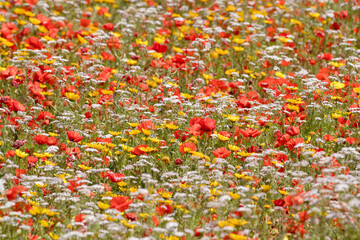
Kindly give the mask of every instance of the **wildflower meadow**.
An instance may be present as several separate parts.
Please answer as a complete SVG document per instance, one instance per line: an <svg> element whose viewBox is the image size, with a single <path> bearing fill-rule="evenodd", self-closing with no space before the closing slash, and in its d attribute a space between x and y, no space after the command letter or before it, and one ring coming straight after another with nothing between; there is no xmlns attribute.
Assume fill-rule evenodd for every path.
<svg viewBox="0 0 360 240"><path fill-rule="evenodd" d="M0 0L0 239L13 240L87 239L202 240L224 239L229 240L360 239L360 2L355 0L66 0Z"/></svg>

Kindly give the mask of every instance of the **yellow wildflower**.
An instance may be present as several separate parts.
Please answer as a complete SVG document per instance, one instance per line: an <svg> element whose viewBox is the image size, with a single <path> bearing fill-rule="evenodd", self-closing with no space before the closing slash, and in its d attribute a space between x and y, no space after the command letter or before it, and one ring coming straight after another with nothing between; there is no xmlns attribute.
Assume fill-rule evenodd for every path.
<svg viewBox="0 0 360 240"><path fill-rule="evenodd" d="M345 87L345 84L340 82L331 82L330 86L335 89L341 89Z"/></svg>
<svg viewBox="0 0 360 240"><path fill-rule="evenodd" d="M229 233L229 237L234 240L245 240L248 238L246 236L234 234L235 233L231 233L230 235Z"/></svg>
<svg viewBox="0 0 360 240"><path fill-rule="evenodd" d="M240 198L240 195L237 193L235 193L229 192L229 196L235 200Z"/></svg>
<svg viewBox="0 0 360 240"><path fill-rule="evenodd" d="M92 169L92 167L90 167L83 165L78 165L78 167L85 171Z"/></svg>
<svg viewBox="0 0 360 240"><path fill-rule="evenodd" d="M21 151L22 150L17 149L16 148L15 153L18 157L23 158L28 156L30 155L26 153Z"/></svg>
<svg viewBox="0 0 360 240"><path fill-rule="evenodd" d="M286 195L290 193L284 190L278 190L279 193L283 195Z"/></svg>
<svg viewBox="0 0 360 240"><path fill-rule="evenodd" d="M140 123L127 123L132 127L137 127L139 124Z"/></svg>
<svg viewBox="0 0 360 240"><path fill-rule="evenodd" d="M164 125L169 129L172 130L178 129L176 128L180 127L172 123Z"/></svg>
<svg viewBox="0 0 360 240"><path fill-rule="evenodd" d="M135 60L130 60L130 59L126 61L128 63L126 64L132 65L136 65L137 63L137 61Z"/></svg>
<svg viewBox="0 0 360 240"><path fill-rule="evenodd" d="M232 115L228 115L227 117L230 121L234 122L239 121L240 117L238 116Z"/></svg>
<svg viewBox="0 0 360 240"><path fill-rule="evenodd" d="M277 71L275 72L275 76L280 78L284 78L284 76L281 72Z"/></svg>
<svg viewBox="0 0 360 240"><path fill-rule="evenodd" d="M78 35L77 34L78 40L79 40L81 44L88 44L88 41L83 38L82 36Z"/></svg>
<svg viewBox="0 0 360 240"><path fill-rule="evenodd" d="M141 133L141 131L137 129L133 130L128 133L131 135L136 135L140 133Z"/></svg>
<svg viewBox="0 0 360 240"><path fill-rule="evenodd" d="M359 94L360 92L360 87L356 87L358 88L353 88L354 92Z"/></svg>
<svg viewBox="0 0 360 240"><path fill-rule="evenodd" d="M40 220L39 223L40 223L42 227L47 228L50 226L48 221L46 220Z"/></svg>
<svg viewBox="0 0 360 240"><path fill-rule="evenodd" d="M336 62L330 61L330 64L335 67L337 68L341 67L345 65L345 63L340 62Z"/></svg>
<svg viewBox="0 0 360 240"><path fill-rule="evenodd" d="M238 52L244 51L244 48L243 47L233 46L232 46L235 51Z"/></svg>
<svg viewBox="0 0 360 240"><path fill-rule="evenodd" d="M117 136L121 134L121 132L115 131L109 131L110 134L114 136Z"/></svg>
<svg viewBox="0 0 360 240"><path fill-rule="evenodd" d="M309 13L309 17L310 16L314 18L318 18L320 15L320 13L316 13L318 12L314 13Z"/></svg>
<svg viewBox="0 0 360 240"><path fill-rule="evenodd" d="M107 209L111 206L110 205L102 202L98 202L98 206L99 208L105 210L103 209Z"/></svg>
<svg viewBox="0 0 360 240"><path fill-rule="evenodd" d="M261 185L262 190L265 192L269 191L271 188L271 186L269 185Z"/></svg>
<svg viewBox="0 0 360 240"><path fill-rule="evenodd" d="M230 218L229 220L228 218L228 222L229 222L234 225L236 226L240 226L244 225L248 223L246 220L235 218Z"/></svg>
<svg viewBox="0 0 360 240"><path fill-rule="evenodd" d="M80 98L80 95L70 92L66 92L65 94L65 98L66 97L70 100L76 101L77 100Z"/></svg>
<svg viewBox="0 0 360 240"><path fill-rule="evenodd" d="M240 147L233 145L228 145L229 149L233 151L237 151L241 148Z"/></svg>
<svg viewBox="0 0 360 240"><path fill-rule="evenodd" d="M136 44L141 45L148 46L148 41L147 40L143 41L141 39L137 39L135 40Z"/></svg>
<svg viewBox="0 0 360 240"><path fill-rule="evenodd" d="M57 240L60 238L59 236L51 232L49 232L49 235L52 239Z"/></svg>
<svg viewBox="0 0 360 240"><path fill-rule="evenodd" d="M215 52L220 55L225 55L229 54L229 51L228 50L224 50L217 48L215 48Z"/></svg>
<svg viewBox="0 0 360 240"><path fill-rule="evenodd" d="M220 141L228 141L229 139L229 138L224 136L220 134L218 134L216 133L217 136Z"/></svg>

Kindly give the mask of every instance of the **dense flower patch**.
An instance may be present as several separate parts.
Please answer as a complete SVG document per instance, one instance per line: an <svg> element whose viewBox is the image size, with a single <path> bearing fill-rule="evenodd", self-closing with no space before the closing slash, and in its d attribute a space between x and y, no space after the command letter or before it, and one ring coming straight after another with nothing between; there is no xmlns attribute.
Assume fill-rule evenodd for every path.
<svg viewBox="0 0 360 240"><path fill-rule="evenodd" d="M158 0L89 0L83 1L61 0L2 0L0 4L0 233L1 239L185 239L359 239L360 215L360 109L359 105L360 81L359 2L355 0L267 1L190 0L184 1Z"/></svg>

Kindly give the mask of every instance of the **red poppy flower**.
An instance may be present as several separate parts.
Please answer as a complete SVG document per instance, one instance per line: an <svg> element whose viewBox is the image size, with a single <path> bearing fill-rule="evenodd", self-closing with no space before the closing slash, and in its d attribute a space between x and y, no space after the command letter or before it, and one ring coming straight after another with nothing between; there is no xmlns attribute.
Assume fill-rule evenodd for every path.
<svg viewBox="0 0 360 240"><path fill-rule="evenodd" d="M201 129L201 130L205 132L209 132L213 131L216 127L216 120L215 120L208 118L204 118L206 119L201 119L200 123Z"/></svg>
<svg viewBox="0 0 360 240"><path fill-rule="evenodd" d="M28 38L24 41L29 45L30 49L40 49L44 48L44 46L42 42L41 43L40 39L34 36L32 36Z"/></svg>
<svg viewBox="0 0 360 240"><path fill-rule="evenodd" d="M15 151L13 150L8 150L5 154L6 159L7 158L16 156L15 155Z"/></svg>
<svg viewBox="0 0 360 240"><path fill-rule="evenodd" d="M107 42L107 44L110 49L114 48L116 49L120 49L122 45L119 38L115 37L111 37Z"/></svg>
<svg viewBox="0 0 360 240"><path fill-rule="evenodd" d="M27 173L27 169L15 169L15 173L17 178L19 178L21 175L25 175Z"/></svg>
<svg viewBox="0 0 360 240"><path fill-rule="evenodd" d="M129 197L125 197L120 196L116 197L115 197L110 200L110 204L111 204L110 208L112 208L116 209L121 212L123 212L127 209L128 209L130 204L131 204L133 200L129 200Z"/></svg>
<svg viewBox="0 0 360 240"><path fill-rule="evenodd" d="M280 207L284 206L285 202L285 200L281 199L277 199L275 200L274 201L274 205L278 207Z"/></svg>
<svg viewBox="0 0 360 240"><path fill-rule="evenodd" d="M101 57L102 56L104 60L115 61L116 60L115 56L110 53L108 53L104 51L101 53Z"/></svg>
<svg viewBox="0 0 360 240"><path fill-rule="evenodd" d="M276 160L284 163L284 162L288 161L288 156L285 154L281 153L277 153L276 158Z"/></svg>
<svg viewBox="0 0 360 240"><path fill-rule="evenodd" d="M7 104L9 109L12 111L18 112L19 111L23 112L27 109L24 106L24 105L17 101L13 99L11 99Z"/></svg>
<svg viewBox="0 0 360 240"><path fill-rule="evenodd" d="M19 71L17 67L13 66L11 66L7 68L6 69L1 71L0 74L0 78L2 79L6 79L11 76L15 76L17 75Z"/></svg>
<svg viewBox="0 0 360 240"><path fill-rule="evenodd" d="M42 121L50 119L55 119L54 115L49 112L45 111L41 112L40 112L37 119L38 121Z"/></svg>
<svg viewBox="0 0 360 240"><path fill-rule="evenodd" d="M243 108L251 108L251 105L248 98L246 97L240 97L238 98L240 99L236 100L235 104L236 103L238 107Z"/></svg>
<svg viewBox="0 0 360 240"><path fill-rule="evenodd" d="M297 195L295 195L295 196L290 194L288 195L284 198L285 202L285 206L291 206L295 204L295 205L299 205L303 204L303 198L301 196Z"/></svg>
<svg viewBox="0 0 360 240"><path fill-rule="evenodd" d="M142 129L148 130L151 129L156 129L156 127L152 121L150 120L146 121L145 121L139 124L137 127L138 130L142 131Z"/></svg>
<svg viewBox="0 0 360 240"><path fill-rule="evenodd" d="M80 182L79 184L79 181L83 180L80 178L78 176L76 180L71 180L70 179L69 184L67 188L71 191L73 192L77 191L77 188L82 185L84 184L84 182Z"/></svg>
<svg viewBox="0 0 360 240"><path fill-rule="evenodd" d="M75 221L77 222L81 222L84 221L84 216L85 218L86 214L79 214L75 217Z"/></svg>
<svg viewBox="0 0 360 240"><path fill-rule="evenodd" d="M323 136L324 140L327 141L332 141L336 138L330 135L331 134L327 134Z"/></svg>
<svg viewBox="0 0 360 240"><path fill-rule="evenodd" d="M35 164L38 160L38 158L34 156L31 156L27 157L27 160L28 164Z"/></svg>
<svg viewBox="0 0 360 240"><path fill-rule="evenodd" d="M221 158L225 159L226 158L231 154L231 151L229 151L224 147L220 147L222 148L218 148L212 152L215 157L217 158Z"/></svg>
<svg viewBox="0 0 360 240"><path fill-rule="evenodd" d="M57 145L57 139L54 137L47 137L47 139L46 143L48 146L52 146Z"/></svg>
<svg viewBox="0 0 360 240"><path fill-rule="evenodd" d="M52 145L56 145L57 141L56 142L56 138L52 137L48 137L44 135L37 135L35 138L36 143L40 145L45 145L43 144Z"/></svg>
<svg viewBox="0 0 360 240"><path fill-rule="evenodd" d="M126 176L124 174L116 173L112 173L114 174L110 174L107 176L110 180L110 181L115 183L120 182L124 179L122 178Z"/></svg>
<svg viewBox="0 0 360 240"><path fill-rule="evenodd" d="M182 163L182 159L178 158L176 159L175 160L175 164L177 165L181 165Z"/></svg>
<svg viewBox="0 0 360 240"><path fill-rule="evenodd" d="M156 42L150 47L149 46L149 50L153 50L160 53L165 53L167 51L168 47L165 45L160 44Z"/></svg>
<svg viewBox="0 0 360 240"><path fill-rule="evenodd" d="M17 198L17 196L22 194L22 192L27 191L25 190L29 190L28 189L21 185L16 185L18 186L15 186L8 190L6 195L8 199L9 200L11 201Z"/></svg>
<svg viewBox="0 0 360 240"><path fill-rule="evenodd" d="M28 238L30 240L36 240L40 238L40 236L36 235L32 235L29 231ZM30 218L29 222L31 220Z"/></svg>
<svg viewBox="0 0 360 240"><path fill-rule="evenodd" d="M176 130L174 133L174 135L175 139L179 139L180 138L182 142L186 141L186 140L189 136L189 132L184 131L183 133L181 130Z"/></svg>
<svg viewBox="0 0 360 240"><path fill-rule="evenodd" d="M230 138L232 134L226 131L220 131L217 133L225 137Z"/></svg>
<svg viewBox="0 0 360 240"><path fill-rule="evenodd" d="M134 213L126 213L125 216L129 221L134 221L138 219L137 215Z"/></svg>
<svg viewBox="0 0 360 240"><path fill-rule="evenodd" d="M310 65L315 65L316 64L316 60L312 59L309 60Z"/></svg>
<svg viewBox="0 0 360 240"><path fill-rule="evenodd" d="M96 142L111 143L112 141L112 139L110 138L101 138L97 137L96 140Z"/></svg>
<svg viewBox="0 0 360 240"><path fill-rule="evenodd" d="M307 214L309 212L307 211L303 211L299 213L300 221L302 223L303 223L308 219L311 217Z"/></svg>
<svg viewBox="0 0 360 240"><path fill-rule="evenodd" d="M253 138L261 134L262 132L256 129L249 128L248 127L245 131L241 129L240 128L240 133L241 133L243 137L251 137Z"/></svg>
<svg viewBox="0 0 360 240"><path fill-rule="evenodd" d="M183 154L184 154L189 151L196 151L197 149L196 145L194 143L190 142L186 142L180 145L182 146L179 147L179 151Z"/></svg>
<svg viewBox="0 0 360 240"><path fill-rule="evenodd" d="M188 130L189 134L191 134L195 136L197 136L201 135L202 131L201 129L201 125L199 124L193 124Z"/></svg>
<svg viewBox="0 0 360 240"><path fill-rule="evenodd" d="M87 119L92 117L92 116L91 112L86 112L85 114L85 118L87 118Z"/></svg>
<svg viewBox="0 0 360 240"><path fill-rule="evenodd" d="M69 140L75 142L80 142L83 138L78 132L74 131L67 131L67 135Z"/></svg>
<svg viewBox="0 0 360 240"><path fill-rule="evenodd" d="M103 15L109 11L109 8L104 7L100 7L98 11L97 10L97 14L101 16L102 15Z"/></svg>
<svg viewBox="0 0 360 240"><path fill-rule="evenodd" d="M302 138L295 138L290 140L289 140L286 145L287 145L287 146L290 151L294 149L296 145L301 144L299 143L304 143L304 139Z"/></svg>
<svg viewBox="0 0 360 240"><path fill-rule="evenodd" d="M80 19L80 26L84 27L88 27L90 25L91 21L92 20L86 19Z"/></svg>
<svg viewBox="0 0 360 240"><path fill-rule="evenodd" d="M142 150L141 149L141 148L145 148L149 147L148 145L144 144L137 146L133 149L131 153L134 155L138 155L137 156L144 154L145 155L147 154Z"/></svg>
<svg viewBox="0 0 360 240"><path fill-rule="evenodd" d="M214 80L212 80L209 82L210 84L211 85L218 89L223 91L228 89L229 86L227 82L225 81L213 79Z"/></svg>
<svg viewBox="0 0 360 240"><path fill-rule="evenodd" d="M320 53L317 57L318 59L327 60L331 60L335 57L331 54L329 53Z"/></svg>
<svg viewBox="0 0 360 240"><path fill-rule="evenodd" d="M167 204L165 205L162 204L160 205L155 209L157 212L159 216L163 216L165 214L170 214L174 211L173 210L172 206Z"/></svg>
<svg viewBox="0 0 360 240"><path fill-rule="evenodd" d="M360 143L359 138L347 137L346 136L345 141L350 144L357 145Z"/></svg>
<svg viewBox="0 0 360 240"><path fill-rule="evenodd" d="M291 136L295 136L299 134L300 132L300 128L299 126L297 127L291 127L287 128L286 133L290 135Z"/></svg>
<svg viewBox="0 0 360 240"><path fill-rule="evenodd" d="M111 23L107 23L102 26L104 30L111 31L113 31L114 27L115 26Z"/></svg>
<svg viewBox="0 0 360 240"><path fill-rule="evenodd" d="M75 156L79 159L81 158L81 151L78 147L72 148L67 148L65 144L66 150L65 148L65 153L70 156L70 155L74 155Z"/></svg>
<svg viewBox="0 0 360 240"><path fill-rule="evenodd" d="M290 140L291 136L288 134L284 134L282 135L278 137L277 136L277 141L275 141L275 147L279 147L284 145Z"/></svg>

